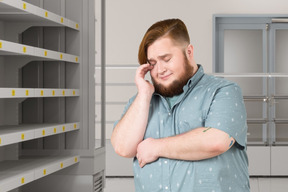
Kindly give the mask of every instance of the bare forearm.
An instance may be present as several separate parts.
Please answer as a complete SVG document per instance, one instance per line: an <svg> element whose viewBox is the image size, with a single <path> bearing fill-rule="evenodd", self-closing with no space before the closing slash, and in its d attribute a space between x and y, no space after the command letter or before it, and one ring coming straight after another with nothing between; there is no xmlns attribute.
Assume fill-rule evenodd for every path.
<svg viewBox="0 0 288 192"><path fill-rule="evenodd" d="M188 160L201 160L211 158L219 155L223 153L229 149L232 145L234 143L234 139L227 134L223 132L216 129L210 128L198 128L194 130L186 133L185 133L171 137L160 139L158 140L159 148L159 156L173 159Z"/></svg>
<svg viewBox="0 0 288 192"><path fill-rule="evenodd" d="M212 128L206 128L198 128L182 134L170 137L158 139L148 138L143 141L138 145L137 152L137 156L139 163L142 168L145 164L150 163L161 157L172 159L182 160L193 161L201 160L211 158L219 155L225 152L234 144L235 140L226 133L222 131Z"/></svg>
<svg viewBox="0 0 288 192"><path fill-rule="evenodd" d="M114 148L117 153L122 156L127 157L134 157L136 154L138 144L143 140L144 134L146 129L148 118L151 96L143 95L138 94L130 107L126 113L114 129L112 134L111 141Z"/></svg>

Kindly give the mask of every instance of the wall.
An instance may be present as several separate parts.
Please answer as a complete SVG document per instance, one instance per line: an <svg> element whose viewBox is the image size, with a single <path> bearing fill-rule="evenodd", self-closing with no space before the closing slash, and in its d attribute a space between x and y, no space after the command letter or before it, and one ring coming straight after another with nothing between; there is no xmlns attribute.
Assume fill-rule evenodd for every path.
<svg viewBox="0 0 288 192"><path fill-rule="evenodd" d="M284 0L213 0L204 0L200 1L192 0L147 0L143 1L137 0L106 0L106 46L107 82L108 84L106 88L107 110L106 116L107 120L106 128L107 148L107 175L113 176L132 175L131 166L131 160L124 160L118 156L120 165L117 159L112 161L109 157L115 158L109 142L114 121L119 117L128 98L134 94L136 90L133 85L135 68L138 64L137 59L138 47L146 30L155 22L163 19L172 18L180 18L185 22L189 31L191 38L191 43L194 47L194 53L196 62L202 64L207 73L212 72L212 46L213 14L287 14L288 1ZM132 68L127 67L132 65Z"/></svg>

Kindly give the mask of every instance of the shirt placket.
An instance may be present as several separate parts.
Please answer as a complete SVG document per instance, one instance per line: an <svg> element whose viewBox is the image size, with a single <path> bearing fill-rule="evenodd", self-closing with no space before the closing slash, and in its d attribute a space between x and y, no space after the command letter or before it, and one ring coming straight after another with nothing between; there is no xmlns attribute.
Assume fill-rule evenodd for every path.
<svg viewBox="0 0 288 192"><path fill-rule="evenodd" d="M163 178L162 183L163 191L168 192L172 191L171 190L170 183L170 165L171 163L169 159L165 158L163 158L162 164L162 168ZM165 137L171 136L171 131L173 123L173 117L172 110L169 106L166 100L165 101L163 100L165 103L166 109L167 119L166 123L164 127Z"/></svg>

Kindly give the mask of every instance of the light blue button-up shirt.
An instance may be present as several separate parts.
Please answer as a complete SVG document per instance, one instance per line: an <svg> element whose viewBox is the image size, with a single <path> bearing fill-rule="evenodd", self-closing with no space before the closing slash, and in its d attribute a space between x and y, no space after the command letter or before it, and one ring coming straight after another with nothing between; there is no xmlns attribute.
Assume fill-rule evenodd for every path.
<svg viewBox="0 0 288 192"><path fill-rule="evenodd" d="M199 69L183 88L184 92L180 95L175 103L170 107L166 99L158 94L153 94L150 106L149 117L144 139L151 137L156 138L168 137L182 133L201 127L212 127L224 131L236 140L236 143L226 152L216 157L209 159L197 161L189 161L160 158L154 162L147 164L142 168L140 168L137 158L134 158L134 175L135 187L137 192L158 192L162 191L179 192L246 192L250 191L249 186L248 161L246 151L247 130L246 117L246 112L241 91L238 85L224 79L204 74L203 68L199 64ZM124 112L125 113L135 98L135 95L127 105Z"/></svg>

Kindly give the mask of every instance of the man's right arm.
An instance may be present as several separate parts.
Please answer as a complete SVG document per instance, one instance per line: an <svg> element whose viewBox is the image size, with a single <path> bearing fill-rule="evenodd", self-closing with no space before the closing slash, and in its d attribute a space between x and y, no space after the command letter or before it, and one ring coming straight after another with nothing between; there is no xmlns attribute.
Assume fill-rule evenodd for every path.
<svg viewBox="0 0 288 192"><path fill-rule="evenodd" d="M150 103L152 96L154 92L154 86L149 82L144 79L147 72L154 68L148 64L143 64L136 70L135 81L136 85L138 89L138 93L135 99L125 114L115 127L112 133L111 140L112 145L116 153L121 156L130 158L136 156L138 144L143 140L146 129L148 119Z"/></svg>

